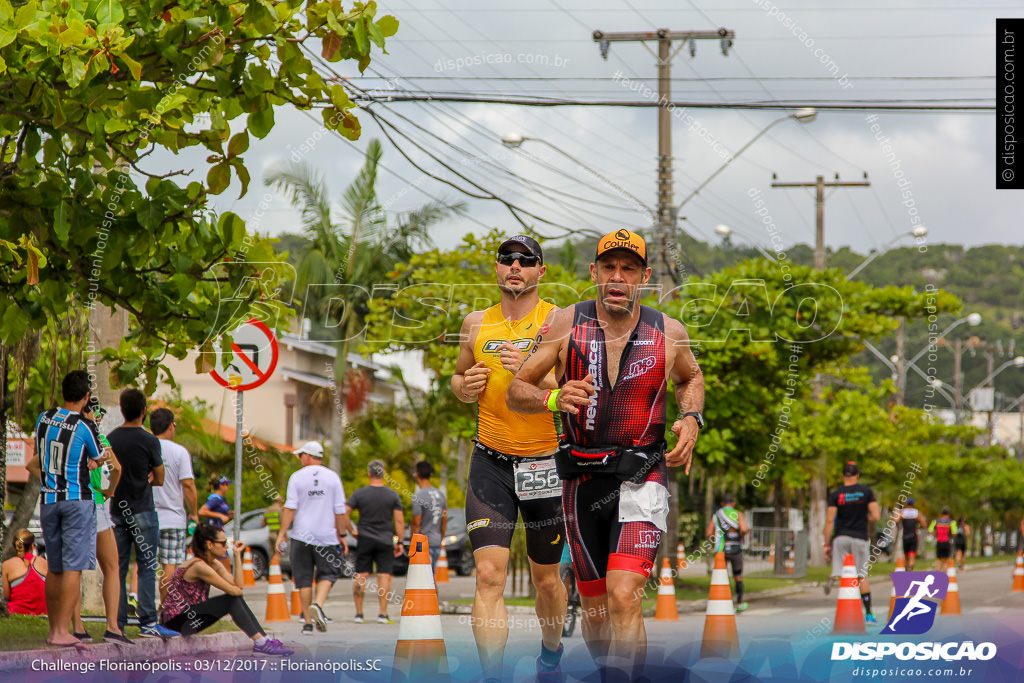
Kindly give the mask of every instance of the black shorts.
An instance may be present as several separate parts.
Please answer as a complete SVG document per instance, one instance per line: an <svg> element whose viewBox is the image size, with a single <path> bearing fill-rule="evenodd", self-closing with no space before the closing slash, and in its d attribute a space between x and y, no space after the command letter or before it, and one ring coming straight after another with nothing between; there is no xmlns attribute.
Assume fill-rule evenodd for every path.
<svg viewBox="0 0 1024 683"><path fill-rule="evenodd" d="M606 593L605 579L609 570L623 570L650 576L663 532L651 517L667 515L668 501L665 466L663 461L648 474L642 485L631 485L612 474L589 474L565 481L563 500L568 538L580 595L596 597ZM645 519L640 509L661 511L658 515L650 515ZM632 495L623 495L623 491L630 492L629 485L634 487ZM620 522L622 516L633 518Z"/></svg>
<svg viewBox="0 0 1024 683"><path fill-rule="evenodd" d="M903 551L904 555L915 554L916 556L918 549L918 540L916 537L910 538L903 538Z"/></svg>
<svg viewBox="0 0 1024 683"><path fill-rule="evenodd" d="M340 546L317 546L289 538L292 577L295 587L300 589L311 587L316 582L326 581L335 582L341 576L344 557Z"/></svg>
<svg viewBox="0 0 1024 683"><path fill-rule="evenodd" d="M725 554L724 557L728 565L731 565L733 575L736 579L742 577L743 569L743 554L742 552L735 554Z"/></svg>
<svg viewBox="0 0 1024 683"><path fill-rule="evenodd" d="M966 538L956 537L954 539L954 547L956 551L961 552L966 552L967 545Z"/></svg>
<svg viewBox="0 0 1024 683"><path fill-rule="evenodd" d="M356 549L355 566L355 573L371 573L376 565L376 572L380 574L391 574L395 559L394 552L395 544L371 538L359 538Z"/></svg>
<svg viewBox="0 0 1024 683"><path fill-rule="evenodd" d="M951 557L951 542L936 542L936 559L947 559Z"/></svg>
<svg viewBox="0 0 1024 683"><path fill-rule="evenodd" d="M532 459L518 458L500 459L488 453L477 445L472 454L466 503L467 531L474 551L490 547L509 548L520 513L523 520L528 558L536 563L543 565L559 564L565 539L565 525L562 513L562 498L560 485L555 494L545 491L545 497L522 499L516 491L516 462L520 463L520 469L527 468L529 463L546 461L550 458L553 469L553 457Z"/></svg>

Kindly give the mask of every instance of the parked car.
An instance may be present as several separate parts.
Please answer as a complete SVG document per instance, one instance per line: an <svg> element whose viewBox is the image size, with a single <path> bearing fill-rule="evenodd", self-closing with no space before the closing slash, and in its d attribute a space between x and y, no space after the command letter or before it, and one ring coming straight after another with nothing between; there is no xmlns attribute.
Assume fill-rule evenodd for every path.
<svg viewBox="0 0 1024 683"><path fill-rule="evenodd" d="M268 577L270 559L274 556L275 549L270 546L268 529L263 524L264 509L258 509L249 512L243 513L241 519L241 539L250 549L252 560L254 575L256 579L262 579ZM279 563L283 575L291 576L290 555L285 547L285 552L279 554ZM227 525L226 530L229 536L233 533L233 521Z"/></svg>

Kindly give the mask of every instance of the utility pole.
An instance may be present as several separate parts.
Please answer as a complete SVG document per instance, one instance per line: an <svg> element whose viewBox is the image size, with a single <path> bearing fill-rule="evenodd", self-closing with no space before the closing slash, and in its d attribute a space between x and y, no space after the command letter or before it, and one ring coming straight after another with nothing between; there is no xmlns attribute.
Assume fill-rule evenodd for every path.
<svg viewBox="0 0 1024 683"><path fill-rule="evenodd" d="M640 42L657 59L659 104L658 117L658 182L657 223L655 235L656 252L653 265L656 282L669 289L679 281L673 255L676 249L675 240L676 213L673 200L673 180L671 118L671 60L689 42L691 58L696 53L696 40L720 40L723 55L727 55L736 33L721 27L717 31L671 31L667 29L659 29L653 32L633 32L605 33L599 30L593 32L593 40L599 43L602 58L607 59L610 42ZM658 41L657 55L645 44L650 41ZM672 41L679 41L679 46L672 52Z"/></svg>
<svg viewBox="0 0 1024 683"><path fill-rule="evenodd" d="M814 187L816 192L816 223L814 265L816 270L823 271L826 266L824 231L824 219L825 187L866 187L870 186L865 172L863 181L853 182L841 182L837 173L834 180L826 183L822 175L818 175L813 183L780 183L775 181L775 173L771 186L775 188L797 188ZM811 477L810 486L811 503L810 524L812 534L825 527L827 486L827 458L824 453L819 456L817 464L817 472ZM810 543L811 564L821 565L825 563L823 543ZM814 379L814 393L817 399L822 395L822 384L820 376Z"/></svg>

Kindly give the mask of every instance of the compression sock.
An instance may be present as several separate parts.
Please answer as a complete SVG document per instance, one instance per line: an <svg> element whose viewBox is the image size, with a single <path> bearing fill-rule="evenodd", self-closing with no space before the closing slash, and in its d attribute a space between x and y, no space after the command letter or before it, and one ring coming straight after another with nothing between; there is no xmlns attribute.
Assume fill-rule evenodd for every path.
<svg viewBox="0 0 1024 683"><path fill-rule="evenodd" d="M871 593L862 593L861 598L865 610L865 614L872 614L871 597Z"/></svg>
<svg viewBox="0 0 1024 683"><path fill-rule="evenodd" d="M538 659L539 664L546 670L552 671L558 668L565 647L560 643L557 650L550 650L542 642L541 649L541 653Z"/></svg>
<svg viewBox="0 0 1024 683"><path fill-rule="evenodd" d="M742 603L743 601L744 584L743 580L736 580L736 603Z"/></svg>

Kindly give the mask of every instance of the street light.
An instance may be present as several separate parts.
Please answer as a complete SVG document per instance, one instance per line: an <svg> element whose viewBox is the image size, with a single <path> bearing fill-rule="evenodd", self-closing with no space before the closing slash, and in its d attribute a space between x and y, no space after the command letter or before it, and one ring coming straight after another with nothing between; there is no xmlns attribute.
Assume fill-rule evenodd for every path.
<svg viewBox="0 0 1024 683"><path fill-rule="evenodd" d="M519 149L525 141L532 141L546 145L574 163L587 172L613 188L622 195L636 205L632 208L638 208L648 213L652 218L656 218L656 212L630 193L558 146L542 138L528 137L514 132L503 135L500 143L511 149Z"/></svg>
<svg viewBox="0 0 1024 683"><path fill-rule="evenodd" d="M734 232L728 225L720 224L715 228L715 232L724 239L729 238ZM764 257L773 263L777 263L777 259L769 254L759 245L755 242L751 241L752 246Z"/></svg>
<svg viewBox="0 0 1024 683"><path fill-rule="evenodd" d="M908 236L916 238L921 238L927 235L928 229L924 226L918 226L911 231L898 235L885 245L879 250L873 253L847 276L848 279L851 279L865 267L873 261L874 259L888 251L890 247L898 241Z"/></svg>
<svg viewBox="0 0 1024 683"><path fill-rule="evenodd" d="M1011 366L1020 367L1024 366L1024 356L1017 356L1007 361L1002 364L987 377L978 384L975 388L979 388L989 383L996 376L1005 369Z"/></svg>

